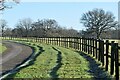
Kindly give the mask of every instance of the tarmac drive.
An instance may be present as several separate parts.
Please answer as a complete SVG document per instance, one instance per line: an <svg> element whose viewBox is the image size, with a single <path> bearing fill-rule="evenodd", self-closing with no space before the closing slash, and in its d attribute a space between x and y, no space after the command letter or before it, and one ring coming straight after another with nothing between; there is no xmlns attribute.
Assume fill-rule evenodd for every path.
<svg viewBox="0 0 120 80"><path fill-rule="evenodd" d="M7 48L7 50L1 54L0 55L0 75L5 72L12 69L18 64L19 64L27 58L32 54L32 49L30 47L20 44L8 41L4 41L2 42Z"/></svg>

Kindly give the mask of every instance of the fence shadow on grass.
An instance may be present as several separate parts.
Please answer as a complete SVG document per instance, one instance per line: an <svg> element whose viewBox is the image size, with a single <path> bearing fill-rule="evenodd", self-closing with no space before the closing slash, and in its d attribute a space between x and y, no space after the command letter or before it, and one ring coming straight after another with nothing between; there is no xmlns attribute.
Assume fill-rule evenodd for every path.
<svg viewBox="0 0 120 80"><path fill-rule="evenodd" d="M61 67L62 63L61 64L62 59L61 52L54 47L52 47L54 50L58 52L57 57L57 62L56 60L57 65L54 67L50 73L50 75L53 79L51 80L57 80L58 78L57 72L60 67Z"/></svg>
<svg viewBox="0 0 120 80"><path fill-rule="evenodd" d="M78 53L83 57L89 62L89 66L90 70L86 71L89 72L93 77L93 79L98 80L100 79L105 80L111 80L111 76L103 69L105 68L100 67L100 62L95 61L95 59L94 59L90 56L80 51L75 51Z"/></svg>
<svg viewBox="0 0 120 80"><path fill-rule="evenodd" d="M37 56L39 56L43 51L44 53L43 47L38 46L36 47L39 47L39 52L35 55L33 56L31 54L30 58L32 56L32 58L29 59L32 59L29 63L30 64L26 64L28 65L22 67L16 71L14 71L16 72L6 77L5 79L8 80L8 79L11 80L14 78L15 78L17 72L21 71L20 70L32 65L33 65L36 60ZM27 59L20 64L20 65L24 63L24 62L28 60L29 58ZM35 53L34 48L32 48L33 50L33 55Z"/></svg>

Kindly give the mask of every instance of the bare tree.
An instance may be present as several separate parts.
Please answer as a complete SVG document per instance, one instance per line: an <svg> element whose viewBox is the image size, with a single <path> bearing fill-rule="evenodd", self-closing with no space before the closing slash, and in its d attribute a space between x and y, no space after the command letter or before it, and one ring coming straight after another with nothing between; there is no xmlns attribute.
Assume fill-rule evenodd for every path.
<svg viewBox="0 0 120 80"><path fill-rule="evenodd" d="M11 8L12 6L11 5L7 5L8 2L14 2L18 4L20 1L18 0L0 0L0 10L3 10L7 8Z"/></svg>
<svg viewBox="0 0 120 80"><path fill-rule="evenodd" d="M79 34L77 30L72 29L68 29L61 27L63 26L58 25L57 21L53 19L45 19L39 20L36 22L32 22L30 18L25 19L19 20L20 21L16 24L16 28L12 29L12 36L21 37L58 37L62 36L66 37L64 36L69 37L67 36L71 37L69 36L73 37L72 36L76 37L74 36L79 36ZM8 30L11 35L10 29Z"/></svg>
<svg viewBox="0 0 120 80"><path fill-rule="evenodd" d="M101 33L113 27L116 27L117 25L117 21L116 23L114 15L110 12L106 12L102 9L95 9L91 11L89 11L86 13L84 13L81 19L81 24L82 22L84 26L88 28L86 29L90 32L88 33L95 33L96 35L97 40L99 38L100 38Z"/></svg>
<svg viewBox="0 0 120 80"><path fill-rule="evenodd" d="M4 36L5 30L6 26L7 28L7 24L6 20L2 19L0 21L0 25L1 35Z"/></svg>
<svg viewBox="0 0 120 80"><path fill-rule="evenodd" d="M12 34L12 28L6 28L4 32L4 35L7 36L11 36Z"/></svg>
<svg viewBox="0 0 120 80"><path fill-rule="evenodd" d="M56 21L52 19L41 19L43 20L38 20L38 21L33 23L32 26L32 31L34 35L34 36L38 37L45 36L43 37L48 36L54 35L53 34L58 25Z"/></svg>
<svg viewBox="0 0 120 80"><path fill-rule="evenodd" d="M20 30L23 35L24 33L24 37L28 37L29 35L30 30L32 26L32 20L30 18L26 18L26 19L19 20L18 24L16 24L16 27L19 33Z"/></svg>

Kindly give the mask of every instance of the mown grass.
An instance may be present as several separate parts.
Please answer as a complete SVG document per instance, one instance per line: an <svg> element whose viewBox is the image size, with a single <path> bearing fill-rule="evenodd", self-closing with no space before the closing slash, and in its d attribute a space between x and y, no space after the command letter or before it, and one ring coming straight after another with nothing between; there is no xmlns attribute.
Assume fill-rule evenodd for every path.
<svg viewBox="0 0 120 80"><path fill-rule="evenodd" d="M76 52L69 49L61 48L63 47L58 47L56 46L58 50L60 50L62 54L61 53L62 59L62 65L60 69L59 69L57 73L59 76L59 78L88 78L92 77L90 73L86 72L89 70L89 62L86 60Z"/></svg>
<svg viewBox="0 0 120 80"><path fill-rule="evenodd" d="M0 44L0 53L3 53L7 48L1 43Z"/></svg>
<svg viewBox="0 0 120 80"><path fill-rule="evenodd" d="M14 77L17 78L50 78L51 76L49 74L51 70L54 66L55 65L56 65L57 51L53 50L52 47L51 47L44 45L38 45L44 47L43 50L46 50L41 54L39 54L41 55L37 57L33 65L27 67L21 70L16 74L15 75Z"/></svg>
<svg viewBox="0 0 120 80"><path fill-rule="evenodd" d="M98 68L95 68L95 72L93 71L94 69L91 70L91 64L92 66L93 67L98 64L95 61L94 65L93 62L90 62L89 59L84 59L87 57L82 57L84 56L80 55L80 52L77 52L71 49L68 49L61 47L50 45L42 44L34 42L30 42L30 44L35 45L41 46L43 48L44 52L43 52L37 57L36 58L33 64L34 65L28 66L26 67L20 70L20 71L10 77L17 78L88 78L97 77L102 75L103 77L107 77L106 73L102 72L104 73L99 73L100 68L98 67L100 66L95 66ZM23 44L26 40L24 41L23 39ZM97 75L97 76L95 75L96 73Z"/></svg>
<svg viewBox="0 0 120 80"><path fill-rule="evenodd" d="M38 56L35 59L34 63L31 63L33 64L22 69L16 73L11 76L7 77L10 78L39 78L88 78L97 77L93 75L95 74L91 72L90 73L91 68L90 65L93 63L88 62L90 61L86 59L82 56L81 56L79 52L75 52L74 50L56 46L43 44L37 43L32 43L32 42L28 44L37 45L43 48L44 51Z"/></svg>

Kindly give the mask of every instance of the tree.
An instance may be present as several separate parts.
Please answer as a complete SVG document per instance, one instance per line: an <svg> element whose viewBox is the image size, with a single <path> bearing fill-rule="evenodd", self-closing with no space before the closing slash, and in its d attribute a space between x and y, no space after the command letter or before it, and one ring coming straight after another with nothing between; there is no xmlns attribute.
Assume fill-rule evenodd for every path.
<svg viewBox="0 0 120 80"><path fill-rule="evenodd" d="M10 28L6 28L4 32L4 35L7 36L11 36L12 34L12 29Z"/></svg>
<svg viewBox="0 0 120 80"><path fill-rule="evenodd" d="M32 31L34 35L34 36L39 37L45 37L53 35L55 34L53 34L58 25L56 21L52 19L41 19L43 20L38 20L38 21L33 23L32 26Z"/></svg>
<svg viewBox="0 0 120 80"><path fill-rule="evenodd" d="M103 32L109 29L117 26L117 21L115 21L115 19L114 15L110 12L106 12L102 9L95 9L91 11L89 11L86 13L84 13L81 19L81 24L82 22L84 26L87 27L87 31L90 33L95 33L96 38L99 39L102 32Z"/></svg>
<svg viewBox="0 0 120 80"><path fill-rule="evenodd" d="M2 32L1 35L4 36L5 30L7 26L7 22L3 19L1 19L0 22L0 29L1 31L0 32Z"/></svg>
<svg viewBox="0 0 120 80"><path fill-rule="evenodd" d="M11 8L12 6L11 5L7 5L8 2L14 2L18 4L20 1L18 0L0 0L0 11L6 9L7 8Z"/></svg>
<svg viewBox="0 0 120 80"><path fill-rule="evenodd" d="M16 25L16 27L17 33L21 34L25 34L21 36L28 37L29 35L29 33L32 26L32 20L29 18L24 18L26 19L19 20L19 21Z"/></svg>

